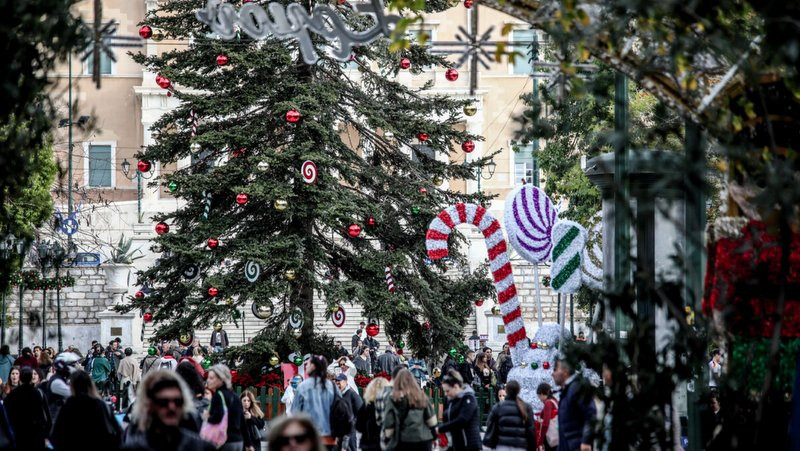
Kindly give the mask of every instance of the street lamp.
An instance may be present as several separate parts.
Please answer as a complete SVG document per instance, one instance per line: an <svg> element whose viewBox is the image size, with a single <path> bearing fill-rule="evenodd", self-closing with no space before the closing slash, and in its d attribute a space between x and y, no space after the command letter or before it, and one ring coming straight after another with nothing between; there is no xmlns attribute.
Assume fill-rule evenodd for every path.
<svg viewBox="0 0 800 451"><path fill-rule="evenodd" d="M59 242L55 242L52 247L52 262L55 269L57 304L57 325L58 347L59 353L63 351L62 328L62 323L60 299L60 290L61 284L59 279L60 275L60 269L64 262L71 260L73 252L68 255L66 251ZM74 249L74 245L70 247Z"/></svg>
<svg viewBox="0 0 800 451"><path fill-rule="evenodd" d="M17 238L11 233L0 241L0 255L4 261L8 261L14 251L14 244ZM5 343L5 330L6 308L6 293L4 289L1 294L2 298L0 302L0 345Z"/></svg>
<svg viewBox="0 0 800 451"><path fill-rule="evenodd" d="M124 159L121 166L124 176L129 180L137 179L137 213L138 223L142 223L141 201L142 195L142 178L150 179L153 175L152 167L146 174L139 170L138 164L134 174L131 174L131 165L126 158Z"/></svg>
<svg viewBox="0 0 800 451"><path fill-rule="evenodd" d="M481 167L476 171L476 175L478 192L481 192L481 178L488 180L492 178L497 166L495 162L492 160L486 165Z"/></svg>
<svg viewBox="0 0 800 451"><path fill-rule="evenodd" d="M19 322L18 347L19 345L18 354L20 356L23 346L23 304L24 284L21 280L18 287L19 295ZM22 261L20 267L24 266L24 260L25 252L29 242L24 238L16 240L16 246L17 254L22 257ZM11 234L6 240L6 245L10 244L8 238L14 238ZM3 327L5 320L5 314L3 314ZM13 244L13 239L11 241Z"/></svg>
<svg viewBox="0 0 800 451"><path fill-rule="evenodd" d="M47 289L46 282L47 267L51 266L54 254L54 247L48 241L39 241L35 248L38 256L38 262L40 266L42 275L42 313L41 317L42 327L42 349L46 348L47 329L46 326L46 293Z"/></svg>

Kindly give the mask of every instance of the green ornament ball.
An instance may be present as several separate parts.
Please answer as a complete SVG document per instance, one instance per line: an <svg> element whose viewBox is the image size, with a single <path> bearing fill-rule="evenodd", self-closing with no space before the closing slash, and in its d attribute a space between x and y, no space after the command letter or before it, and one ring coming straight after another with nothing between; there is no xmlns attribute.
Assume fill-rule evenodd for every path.
<svg viewBox="0 0 800 451"><path fill-rule="evenodd" d="M538 369L539 365L537 362L532 362L530 365L531 369L534 370Z"/></svg>
<svg viewBox="0 0 800 451"><path fill-rule="evenodd" d="M170 182L169 182L167 186L170 192L174 192L178 189L178 185L176 182L172 181Z"/></svg>
<svg viewBox="0 0 800 451"><path fill-rule="evenodd" d="M398 340L396 344L397 348L402 349L405 347L405 344L403 340Z"/></svg>
<svg viewBox="0 0 800 451"><path fill-rule="evenodd" d="M301 356L297 356L293 359L293 363L297 366L298 366L302 365L303 361L302 357Z"/></svg>
<svg viewBox="0 0 800 451"><path fill-rule="evenodd" d="M412 206L411 209L412 214L416 215L420 213L420 208L417 206Z"/></svg>
<svg viewBox="0 0 800 451"><path fill-rule="evenodd" d="M148 353L148 355L152 356L156 355L157 351L155 347L151 346L152 347L149 347L147 351Z"/></svg>
<svg viewBox="0 0 800 451"><path fill-rule="evenodd" d="M233 310L232 315L233 318L235 319L239 319L241 316L240 312L237 310Z"/></svg>
<svg viewBox="0 0 800 451"><path fill-rule="evenodd" d="M203 369L208 370L211 366L212 364L210 360L208 359L204 359L201 361L201 365Z"/></svg>
<svg viewBox="0 0 800 451"><path fill-rule="evenodd" d="M459 355L457 359L457 363L461 364L465 363L465 357L463 355Z"/></svg>
<svg viewBox="0 0 800 451"><path fill-rule="evenodd" d="M449 349L448 353L451 357L455 357L457 355L458 351L455 347Z"/></svg>

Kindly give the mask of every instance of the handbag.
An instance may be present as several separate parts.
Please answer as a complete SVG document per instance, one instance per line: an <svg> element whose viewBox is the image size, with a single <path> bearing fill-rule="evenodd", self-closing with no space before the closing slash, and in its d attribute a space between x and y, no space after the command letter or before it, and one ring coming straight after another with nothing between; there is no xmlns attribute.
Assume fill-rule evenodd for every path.
<svg viewBox="0 0 800 451"><path fill-rule="evenodd" d="M550 420L547 431L545 436L547 443L550 447L557 447L559 443L559 431L557 409L556 407L553 412L554 412L554 416ZM546 401L549 402L556 402L551 400Z"/></svg>
<svg viewBox="0 0 800 451"><path fill-rule="evenodd" d="M221 397L224 411L221 421L217 424L212 423L207 420L204 420L199 434L202 439L212 444L218 449L222 447L227 442L228 415L228 411L225 399L221 392L216 393Z"/></svg>
<svg viewBox="0 0 800 451"><path fill-rule="evenodd" d="M248 427L250 430L250 435L254 441L261 441L263 437L263 431L262 429L258 427L257 423L254 421L248 421Z"/></svg>

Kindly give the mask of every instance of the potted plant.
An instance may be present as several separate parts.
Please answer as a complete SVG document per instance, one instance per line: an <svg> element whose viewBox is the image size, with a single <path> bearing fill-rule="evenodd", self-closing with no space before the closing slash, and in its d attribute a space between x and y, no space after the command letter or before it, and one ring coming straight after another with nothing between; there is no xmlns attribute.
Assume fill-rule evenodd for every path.
<svg viewBox="0 0 800 451"><path fill-rule="evenodd" d="M118 243L112 250L110 258L103 264L106 274L107 285L117 288L128 288L130 283L130 277L133 261L143 257L143 255L136 255L136 253L142 254L139 249L131 250L133 242L133 238L126 239L124 233L120 238Z"/></svg>

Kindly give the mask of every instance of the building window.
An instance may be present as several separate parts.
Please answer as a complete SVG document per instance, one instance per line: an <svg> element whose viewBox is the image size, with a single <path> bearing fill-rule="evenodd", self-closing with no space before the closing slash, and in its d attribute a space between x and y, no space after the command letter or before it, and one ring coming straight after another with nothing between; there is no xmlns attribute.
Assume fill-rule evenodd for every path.
<svg viewBox="0 0 800 451"><path fill-rule="evenodd" d="M511 64L512 68L510 73L517 75L528 75L533 72L532 65L529 60L531 56L530 52L531 50L530 46L537 38L535 30L525 29L520 29L516 30L512 30L511 39L512 45L510 51L514 53L514 60Z"/></svg>
<svg viewBox="0 0 800 451"><path fill-rule="evenodd" d="M536 159L533 154L533 144L515 146L514 159L514 186L519 186L522 184L528 184L539 185L538 166Z"/></svg>
<svg viewBox="0 0 800 451"><path fill-rule="evenodd" d="M112 169L113 165L112 158L112 147L109 145L90 145L88 152L89 156L88 167L88 185L91 187L112 187Z"/></svg>
<svg viewBox="0 0 800 451"><path fill-rule="evenodd" d="M108 75L112 74L112 63L111 59L106 52L102 51L100 53L100 71L101 75ZM92 51L87 59L85 63L85 74L92 75L93 71L94 54Z"/></svg>

